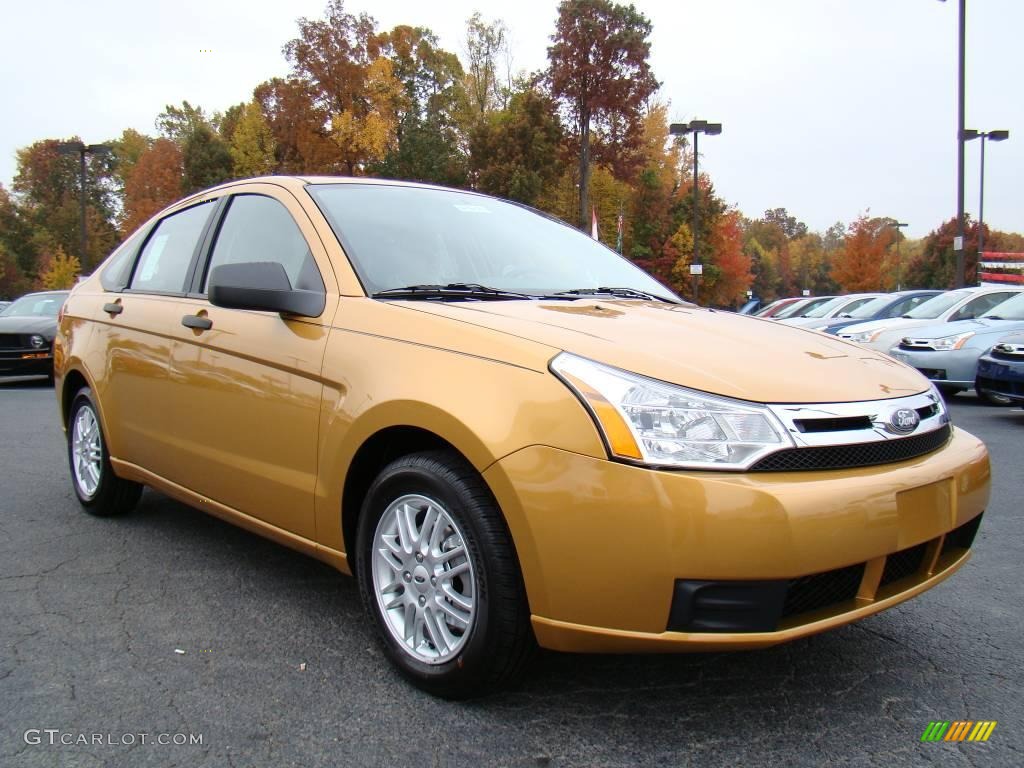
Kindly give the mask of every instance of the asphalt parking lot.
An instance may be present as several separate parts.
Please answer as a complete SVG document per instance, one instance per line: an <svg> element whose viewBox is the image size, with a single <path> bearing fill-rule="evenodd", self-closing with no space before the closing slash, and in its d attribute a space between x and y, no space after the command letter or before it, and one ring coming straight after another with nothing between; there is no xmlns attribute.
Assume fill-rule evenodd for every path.
<svg viewBox="0 0 1024 768"><path fill-rule="evenodd" d="M53 390L40 382L0 382L0 766L392 766L877 765L1024 766L1024 589L1024 410L986 407L967 394L953 400L953 421L987 441L994 464L994 493L971 560L955 577L921 597L855 625L763 652L643 657L541 655L520 689L469 704L436 701L402 682L382 658L365 623L354 582L327 567L148 491L133 516L100 520L81 513L70 486ZM920 743L921 734L931 720L997 720L988 743ZM154 739L200 734L202 744L154 744ZM79 743L97 733L104 743Z"/></svg>

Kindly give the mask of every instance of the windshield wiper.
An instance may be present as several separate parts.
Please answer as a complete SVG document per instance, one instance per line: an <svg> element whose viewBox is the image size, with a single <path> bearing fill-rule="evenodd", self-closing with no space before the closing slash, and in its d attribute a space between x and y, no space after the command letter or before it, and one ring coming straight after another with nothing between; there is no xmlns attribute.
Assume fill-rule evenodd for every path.
<svg viewBox="0 0 1024 768"><path fill-rule="evenodd" d="M669 303L679 303L670 299L636 289L625 287L599 287L595 288L583 288L560 291L554 294L554 296L585 296L608 295L623 298L631 298L647 300L657 300Z"/></svg>
<svg viewBox="0 0 1024 768"><path fill-rule="evenodd" d="M538 299L540 296L494 288L474 283L450 283L445 285L421 284L383 290L372 294L370 298L411 299L465 299L488 300L525 299Z"/></svg>

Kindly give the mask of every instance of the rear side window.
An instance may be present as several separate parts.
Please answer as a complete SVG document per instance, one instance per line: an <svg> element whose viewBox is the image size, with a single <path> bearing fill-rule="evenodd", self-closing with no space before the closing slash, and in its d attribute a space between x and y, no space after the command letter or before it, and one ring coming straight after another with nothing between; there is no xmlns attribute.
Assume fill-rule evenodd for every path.
<svg viewBox="0 0 1024 768"><path fill-rule="evenodd" d="M184 289L184 284L194 252L215 204L213 200L168 216L160 221L144 247L134 273L130 286L132 290L159 292L181 293Z"/></svg>
<svg viewBox="0 0 1024 768"><path fill-rule="evenodd" d="M103 288L108 291L121 291L126 287L131 274L131 270L137 250L145 234L145 230L140 230L135 233L114 252L104 266L100 278Z"/></svg>
<svg viewBox="0 0 1024 768"><path fill-rule="evenodd" d="M261 195L239 195L232 198L218 233L203 285L203 293L207 293L207 285L211 271L217 266L249 262L265 262L278 263L283 266L293 288L324 293L324 284L305 238L285 206L273 198Z"/></svg>

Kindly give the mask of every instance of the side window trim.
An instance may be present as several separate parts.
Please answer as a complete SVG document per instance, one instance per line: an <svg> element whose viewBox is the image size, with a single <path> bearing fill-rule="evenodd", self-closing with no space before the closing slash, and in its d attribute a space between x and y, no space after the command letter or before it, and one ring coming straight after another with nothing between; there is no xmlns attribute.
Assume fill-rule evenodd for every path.
<svg viewBox="0 0 1024 768"><path fill-rule="evenodd" d="M207 198L201 200L192 205L174 211L153 224L137 251L131 271L128 277L126 286L122 289L122 293L130 293L181 297L186 295L185 288L201 252L211 225L225 199L221 197L214 200ZM214 201L214 207L209 215L192 254L186 274L186 278L180 291L164 291L135 289L130 287L134 279L141 257L154 234L158 231L161 224L172 216L179 214Z"/></svg>
<svg viewBox="0 0 1024 768"><path fill-rule="evenodd" d="M218 199L217 204L200 238L197 249L193 256L185 282L187 296L193 298L205 298L205 294L201 293L203 281L208 264L212 256L214 246L220 230L236 194L226 194Z"/></svg>

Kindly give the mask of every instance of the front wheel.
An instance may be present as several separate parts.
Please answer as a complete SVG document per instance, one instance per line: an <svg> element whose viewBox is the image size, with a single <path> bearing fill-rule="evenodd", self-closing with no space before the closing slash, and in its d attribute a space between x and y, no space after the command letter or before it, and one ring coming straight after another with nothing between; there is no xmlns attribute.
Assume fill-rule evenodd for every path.
<svg viewBox="0 0 1024 768"><path fill-rule="evenodd" d="M534 646L525 593L511 538L498 508L481 477L461 457L448 451L417 453L393 461L378 476L365 497L358 533L357 569L363 601L388 656L408 680L432 694L448 698L468 698L508 685L521 673Z"/></svg>
<svg viewBox="0 0 1024 768"><path fill-rule="evenodd" d="M127 513L133 509L141 496L142 485L116 477L112 469L96 406L90 388L84 387L75 394L68 417L68 454L73 486L79 501L87 513L99 516L109 516Z"/></svg>

